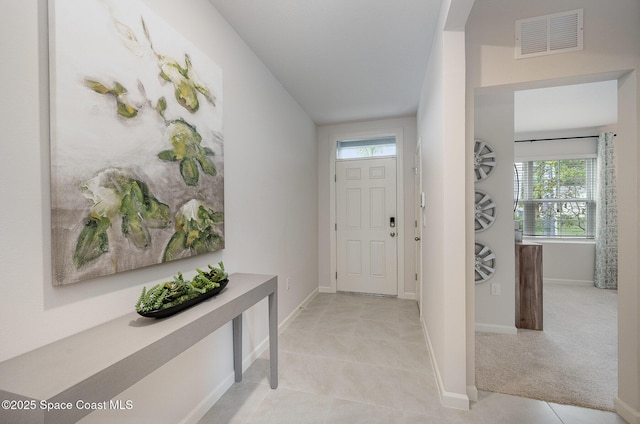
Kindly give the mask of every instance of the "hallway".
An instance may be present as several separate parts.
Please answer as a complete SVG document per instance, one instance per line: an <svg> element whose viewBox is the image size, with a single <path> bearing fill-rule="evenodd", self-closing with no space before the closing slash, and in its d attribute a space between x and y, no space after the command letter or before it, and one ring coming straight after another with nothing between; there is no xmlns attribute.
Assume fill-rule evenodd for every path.
<svg viewBox="0 0 640 424"><path fill-rule="evenodd" d="M280 336L279 355L279 388L271 391L268 380L269 368L267 352L244 373L242 382L234 384L202 419L199 424L287 424L340 424L370 423L375 424L446 423L461 424L465 423L590 424L623 424L624 420L612 413L560 405L494 393L480 392L480 401L472 403L470 412L441 407L433 372L421 327L416 301L391 298L345 294L318 294Z"/></svg>

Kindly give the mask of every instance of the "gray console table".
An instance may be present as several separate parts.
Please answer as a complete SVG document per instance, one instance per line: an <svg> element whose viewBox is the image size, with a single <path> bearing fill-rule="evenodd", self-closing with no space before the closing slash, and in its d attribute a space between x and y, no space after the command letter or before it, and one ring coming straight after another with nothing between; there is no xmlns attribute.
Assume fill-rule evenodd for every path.
<svg viewBox="0 0 640 424"><path fill-rule="evenodd" d="M143 318L134 312L0 363L0 401L10 401L0 408L0 423L57 423L64 424L76 422L93 411L76 404L80 400L84 402L107 403L117 395L228 322L232 320L235 381L242 381L242 312L268 296L270 367L270 384L274 390L278 384L277 339L278 335L277 300L277 277L269 275L243 274L231 274L228 285L220 294L168 318L160 319ZM65 409L47 410L49 404Z"/></svg>

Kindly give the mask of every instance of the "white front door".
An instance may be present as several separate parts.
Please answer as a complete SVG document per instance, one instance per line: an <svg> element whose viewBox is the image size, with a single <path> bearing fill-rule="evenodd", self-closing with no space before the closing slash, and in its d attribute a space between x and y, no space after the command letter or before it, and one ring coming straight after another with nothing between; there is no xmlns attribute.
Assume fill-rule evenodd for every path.
<svg viewBox="0 0 640 424"><path fill-rule="evenodd" d="M378 159L336 161L337 272L337 290L342 291L390 295L397 295L397 255L398 225L396 213L396 158L380 158Z"/></svg>

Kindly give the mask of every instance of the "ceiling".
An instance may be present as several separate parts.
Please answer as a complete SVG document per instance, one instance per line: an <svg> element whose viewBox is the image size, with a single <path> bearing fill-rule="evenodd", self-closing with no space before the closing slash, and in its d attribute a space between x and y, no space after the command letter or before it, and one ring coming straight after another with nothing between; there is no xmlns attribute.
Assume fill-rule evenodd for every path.
<svg viewBox="0 0 640 424"><path fill-rule="evenodd" d="M546 132L597 127L601 127L616 124L617 120L617 80L570 85L521 91L516 91L514 96L515 122L515 133L538 132Z"/></svg>
<svg viewBox="0 0 640 424"><path fill-rule="evenodd" d="M416 113L442 0L209 0L317 124L324 124L412 115ZM605 126L617 121L616 81L603 82L521 91L515 93L515 132L548 131Z"/></svg>
<svg viewBox="0 0 640 424"><path fill-rule="evenodd" d="M209 0L317 124L323 124L411 115L416 113L436 25L442 0L285 0L269 1L247 0Z"/></svg>

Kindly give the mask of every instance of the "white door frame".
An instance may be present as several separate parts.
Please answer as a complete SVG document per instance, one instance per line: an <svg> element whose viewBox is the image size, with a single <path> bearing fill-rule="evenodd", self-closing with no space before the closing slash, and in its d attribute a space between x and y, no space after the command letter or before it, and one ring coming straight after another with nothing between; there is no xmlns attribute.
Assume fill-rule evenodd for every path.
<svg viewBox="0 0 640 424"><path fill-rule="evenodd" d="M421 322L423 318L422 297L423 265L422 256L424 219L425 207L425 201L422 183L422 140L420 136L417 141L414 157L414 169L415 173L414 182L414 211L415 209L414 237L420 238L414 243L415 253L415 273L416 287L415 289Z"/></svg>
<svg viewBox="0 0 640 424"><path fill-rule="evenodd" d="M402 128L394 128L392 129L330 134L329 139L330 165L329 179L330 191L329 195L330 207L330 224L329 228L330 250L331 286L327 288L321 288L321 292L335 293L337 289L337 246L336 223L336 184L335 180L336 168L336 148L338 140L344 140L381 137L386 136L394 136L396 140L396 153L397 177L396 182L397 188L396 192L397 208L396 222L397 232L397 264L398 298L407 299L415 299L415 293L406 293L404 277L405 273L404 254L406 238L405 234L404 191L404 162L403 147L404 141Z"/></svg>

